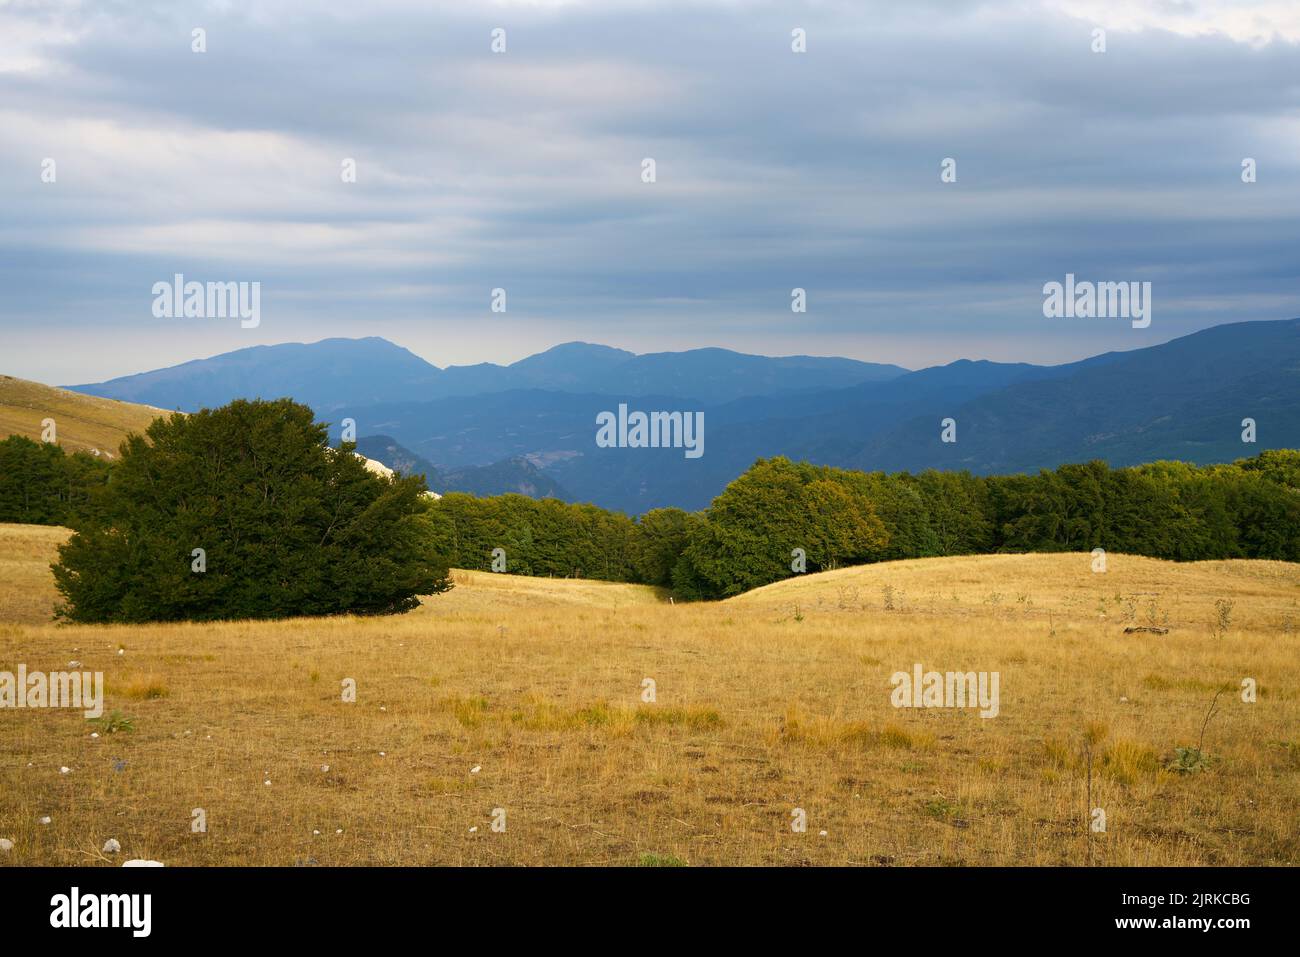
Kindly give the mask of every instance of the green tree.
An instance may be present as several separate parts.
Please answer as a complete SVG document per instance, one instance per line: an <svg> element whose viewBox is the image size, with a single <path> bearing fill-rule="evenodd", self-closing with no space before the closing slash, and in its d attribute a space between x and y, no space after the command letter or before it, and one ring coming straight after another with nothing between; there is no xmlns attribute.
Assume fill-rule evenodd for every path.
<svg viewBox="0 0 1300 957"><path fill-rule="evenodd" d="M672 587L674 569L688 541L689 530L688 513L678 508L663 508L652 510L641 516L634 533L633 542L632 564L635 576L638 581L663 587Z"/></svg>
<svg viewBox="0 0 1300 957"><path fill-rule="evenodd" d="M327 447L326 426L314 422L310 408L283 398L273 402L237 401L219 409L156 419L143 436L128 437L108 485L62 549L53 574L65 601L59 614L77 622L129 622L159 620L206 620L406 611L418 604L417 596L449 589L447 560L436 552L420 478L383 478L368 471L347 442L338 451Z"/></svg>
<svg viewBox="0 0 1300 957"><path fill-rule="evenodd" d="M842 470L791 462L783 457L760 461L726 487L710 507L705 525L696 527L686 550L692 574L706 583L705 592L718 596L732 595L790 576L793 550L803 548L810 571L878 559L885 549L889 538L870 501Z"/></svg>
<svg viewBox="0 0 1300 957"><path fill-rule="evenodd" d="M82 450L67 456L58 444L38 442L17 434L0 441L0 522L55 525L68 524L75 515L91 507L96 490L103 487L109 476L109 464Z"/></svg>

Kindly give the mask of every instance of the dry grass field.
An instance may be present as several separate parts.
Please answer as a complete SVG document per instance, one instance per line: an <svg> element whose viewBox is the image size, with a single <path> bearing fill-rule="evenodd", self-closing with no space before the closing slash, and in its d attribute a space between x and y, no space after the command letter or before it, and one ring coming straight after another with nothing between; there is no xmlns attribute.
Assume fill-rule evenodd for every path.
<svg viewBox="0 0 1300 957"><path fill-rule="evenodd" d="M72 658L107 677L108 709L129 717L134 729L110 733L71 711L0 711L0 836L15 843L1 864L83 864L143 856L173 865L544 864L1182 865L1280 865L1300 861L1300 567L1270 562L1171 563L1111 554L1106 574L1092 574L1087 554L932 559L852 568L777 584L722 604L673 605L643 587L457 572L455 589L403 617L135 627L61 627L45 621L54 597L46 568L62 530L0 526L0 669L65 670ZM894 709L889 676L918 662L927 669L1000 672L1000 715L984 720L972 709ZM1209 767L1183 775L1165 769L1175 747L1195 745L1217 689L1229 686L1203 733ZM1105 809L1106 831L1090 836L1083 735L1090 725L1094 739L1092 807ZM1248 676L1258 683L1258 701L1243 703L1238 686ZM192 809L205 809L207 833L191 832ZM357 703L341 701L341 681L356 680ZM1168 634L1124 633L1128 625L1168 627ZM791 830L792 809L806 811L807 832ZM656 702L641 701L643 679L655 680ZM120 840L121 855L100 853L108 838ZM492 830L494 809L504 809L505 832Z"/></svg>
<svg viewBox="0 0 1300 957"><path fill-rule="evenodd" d="M153 419L169 412L147 406L86 395L0 374L0 438L15 434L41 440L43 419L51 418L55 421L57 442L68 452L94 449L111 457L117 457L119 445L128 432L143 432Z"/></svg>

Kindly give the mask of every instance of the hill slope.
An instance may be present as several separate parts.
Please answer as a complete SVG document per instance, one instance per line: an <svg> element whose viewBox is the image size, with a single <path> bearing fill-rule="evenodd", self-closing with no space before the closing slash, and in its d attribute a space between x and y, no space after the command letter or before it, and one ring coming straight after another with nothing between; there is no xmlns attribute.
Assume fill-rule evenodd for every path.
<svg viewBox="0 0 1300 957"><path fill-rule="evenodd" d="M1291 620L1293 629L1300 624L1300 571L1293 563L1244 559L1182 563L1115 553L1107 554L1107 572L1092 573L1092 555L1080 552L958 556L884 562L792 577L730 598L725 602L809 611L824 606L906 616L923 613L963 617L974 615L1046 621L1049 612L1060 620L1090 621L1111 625L1147 625L1152 615L1173 634L1207 632L1216 615L1215 599L1234 601L1233 619L1242 627L1263 627Z"/></svg>
<svg viewBox="0 0 1300 957"><path fill-rule="evenodd" d="M507 458L487 465L440 469L387 435L359 437L356 446L358 453L406 475L423 474L429 489L438 493L461 492L482 496L516 493L539 499L550 498L568 499L568 493L550 476L522 457Z"/></svg>
<svg viewBox="0 0 1300 957"><path fill-rule="evenodd" d="M0 438L15 434L38 440L42 438L42 419L54 419L56 441L67 451L84 450L115 458L120 444L129 432L141 432L158 416L168 414L165 410L149 406L86 395L8 376L0 376Z"/></svg>
<svg viewBox="0 0 1300 957"><path fill-rule="evenodd" d="M845 464L870 469L966 468L979 474L1030 471L1098 457L1118 466L1171 458L1201 464L1233 460L1267 448L1300 448L1300 318L1285 321L1237 323L1218 326L1159 345L1062 368L1063 374L1018 382L953 405L947 413L958 421L958 443L941 444L936 416L914 417L872 439ZM1242 419L1255 419L1258 431L1256 445L1241 442Z"/></svg>

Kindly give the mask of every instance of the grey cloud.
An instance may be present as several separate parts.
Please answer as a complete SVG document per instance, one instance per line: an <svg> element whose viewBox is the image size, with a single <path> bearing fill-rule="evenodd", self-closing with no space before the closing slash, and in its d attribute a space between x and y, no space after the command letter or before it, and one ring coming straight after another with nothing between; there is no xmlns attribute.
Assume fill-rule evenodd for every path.
<svg viewBox="0 0 1300 957"><path fill-rule="evenodd" d="M1049 360L1147 344L1219 322L1298 315L1297 246L1298 47L1285 39L1257 47L1223 37L1110 29L1106 55L1089 52L1091 23L1038 5L932 4L632 4L478 8L385 4L323 14L312 6L108 5L91 14L63 8L5 8L0 17L44 68L0 71L1 318L14 374L85 381L140 369L139 337L156 337L160 355L191 357L214 337L237 349L239 335L169 326L148 317L149 285L174 273L264 282L263 341L390 333L437 363L516 359L512 346L577 338L660 350L714 344L758 352L829 351L915 366L956 356ZM1156 281L1156 321L1143 340L1115 328L1048 327L1041 318L1041 284L1064 274ZM482 323L493 286L509 289L511 317ZM488 53L488 29L507 27L511 52L499 58ZM789 288L809 289L810 313L791 317ZM790 27L809 30L809 54L789 53ZM207 27L209 53L189 53L189 28ZM59 160L58 185L39 183L40 158ZM360 183L339 183L341 158L358 159ZM957 157L958 183L939 184L939 161ZM1241 157L1259 160L1259 183L1240 183ZM658 161L659 183L638 181L642 156ZM35 28L54 30L58 42L32 42ZM51 347L85 353L50 359Z"/></svg>

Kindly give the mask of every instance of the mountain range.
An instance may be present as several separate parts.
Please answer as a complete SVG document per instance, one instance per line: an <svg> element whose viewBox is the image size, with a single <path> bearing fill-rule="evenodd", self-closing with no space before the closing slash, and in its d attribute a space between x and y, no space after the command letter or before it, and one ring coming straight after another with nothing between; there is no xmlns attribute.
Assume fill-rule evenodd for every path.
<svg viewBox="0 0 1300 957"><path fill-rule="evenodd" d="M371 337L359 339L328 339L312 344L291 343L252 347L167 368L68 389L180 411L220 405L236 397L289 395L324 414L341 408L532 389L585 393L671 394L709 405L749 396L785 394L892 379L909 371L900 367L846 359L801 356L774 358L747 355L718 348L640 355L606 346L579 342L566 343L506 366L489 363L441 368L384 339Z"/></svg>
<svg viewBox="0 0 1300 957"><path fill-rule="evenodd" d="M106 382L67 387L88 394L186 411L243 398L291 396L312 406L337 439L343 418L355 419L360 452L402 471L424 471L432 489L548 495L639 513L656 506L702 507L757 458L780 454L826 464L870 470L966 469L979 474L1031 471L1100 457L1116 467L1170 457L1198 463L1229 461L1269 448L1300 446L1300 319L1219 325L1163 344L1052 366L965 360L919 370L839 358L753 356L715 348L639 355L602 345L570 342L506 366L486 364L441 369L381 338L329 339L317 343L260 346ZM596 416L631 411L704 413L704 455L688 458L681 448L599 447ZM1257 443L1242 442L1243 418L1256 420ZM941 441L941 419L954 419L956 442Z"/></svg>

